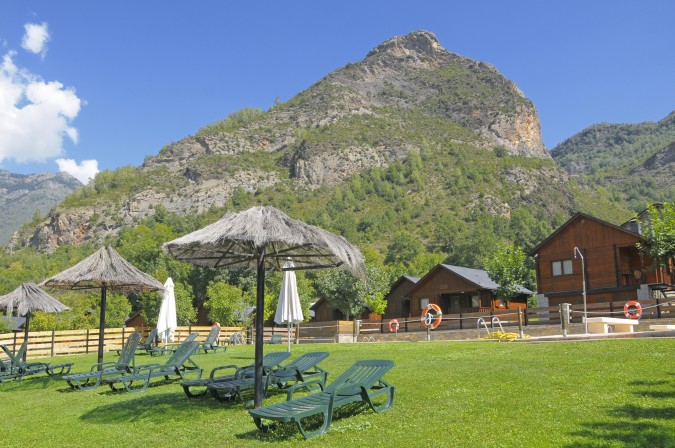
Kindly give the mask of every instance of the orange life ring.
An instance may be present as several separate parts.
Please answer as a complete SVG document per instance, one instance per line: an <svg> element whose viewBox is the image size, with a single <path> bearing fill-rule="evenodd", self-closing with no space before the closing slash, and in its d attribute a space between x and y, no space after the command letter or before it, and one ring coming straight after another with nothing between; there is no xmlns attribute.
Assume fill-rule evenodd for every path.
<svg viewBox="0 0 675 448"><path fill-rule="evenodd" d="M399 321L396 319L391 319L389 322L388 327L391 333L392 332L397 333L399 328Z"/></svg>
<svg viewBox="0 0 675 448"><path fill-rule="evenodd" d="M635 301L628 301L624 306L624 314L626 318L633 319L638 319L641 317L642 313L642 308L639 302ZM630 313L629 310L630 306L636 307L636 313L634 314Z"/></svg>
<svg viewBox="0 0 675 448"><path fill-rule="evenodd" d="M426 306L422 311L421 316L421 321L424 326L433 329L438 327L442 320L442 312L439 306L436 304L431 303ZM432 316L430 320L427 316L431 316L430 310L434 309L436 316L434 317Z"/></svg>

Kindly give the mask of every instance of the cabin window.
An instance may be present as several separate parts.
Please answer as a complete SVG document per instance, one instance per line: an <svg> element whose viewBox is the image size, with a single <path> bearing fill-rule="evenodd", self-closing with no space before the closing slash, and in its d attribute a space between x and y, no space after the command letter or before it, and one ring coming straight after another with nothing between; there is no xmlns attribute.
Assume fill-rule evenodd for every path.
<svg viewBox="0 0 675 448"><path fill-rule="evenodd" d="M551 263L552 269L552 275L554 276L569 275L573 274L573 264L571 259L567 260L555 261Z"/></svg>
<svg viewBox="0 0 675 448"><path fill-rule="evenodd" d="M420 301L420 309L422 309L428 305L429 305L430 299L428 298L421 298Z"/></svg>
<svg viewBox="0 0 675 448"><path fill-rule="evenodd" d="M481 305L480 299L479 295L472 295L471 298L472 305L470 305L474 308L479 308Z"/></svg>

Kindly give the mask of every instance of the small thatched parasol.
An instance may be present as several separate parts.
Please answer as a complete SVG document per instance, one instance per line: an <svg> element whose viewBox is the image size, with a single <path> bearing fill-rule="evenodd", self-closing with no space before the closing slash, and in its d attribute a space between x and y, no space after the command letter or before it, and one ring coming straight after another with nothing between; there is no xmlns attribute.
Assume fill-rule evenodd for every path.
<svg viewBox="0 0 675 448"><path fill-rule="evenodd" d="M33 283L29 282L21 285L9 294L0 297L0 309L6 309L9 316L15 309L18 316L25 316L26 319L24 327L24 340L28 341L30 314L34 311L41 311L51 313L56 313L69 310L70 308L48 294ZM26 354L24 351L24 362Z"/></svg>
<svg viewBox="0 0 675 448"><path fill-rule="evenodd" d="M100 364L103 359L103 354L106 302L106 295L107 291L143 292L148 291L163 291L163 285L151 276L137 269L122 257L112 248L112 247L108 246L102 248L72 267L44 281L41 285L47 287L61 289L84 290L101 289L101 303L99 333L98 358Z"/></svg>
<svg viewBox="0 0 675 448"><path fill-rule="evenodd" d="M255 372L255 392L254 407L261 407L263 390L262 377L264 285L265 267L280 270L297 270L336 267L343 265L359 276L364 277L363 255L344 238L292 218L272 207L255 207L239 213L228 213L217 222L163 245L163 250L176 259L207 267L218 268L248 268L257 270ZM294 262L294 267L284 268L284 262L289 259Z"/></svg>

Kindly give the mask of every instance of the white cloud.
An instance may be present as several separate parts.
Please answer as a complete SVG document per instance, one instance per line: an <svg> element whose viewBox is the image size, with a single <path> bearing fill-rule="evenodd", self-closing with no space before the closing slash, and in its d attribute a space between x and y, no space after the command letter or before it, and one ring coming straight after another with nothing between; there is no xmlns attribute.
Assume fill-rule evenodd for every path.
<svg viewBox="0 0 675 448"><path fill-rule="evenodd" d="M56 162L58 164L60 172L66 172L76 178L85 185L99 172L97 160L83 160L79 165L74 159L57 159Z"/></svg>
<svg viewBox="0 0 675 448"><path fill-rule="evenodd" d="M35 54L39 54L43 57L45 56L47 49L46 44L50 39L47 23L37 24L29 23L24 25L25 31L21 45L24 49Z"/></svg>
<svg viewBox="0 0 675 448"><path fill-rule="evenodd" d="M80 111L81 101L77 96L74 89L64 87L62 83L55 81L46 82L39 77L15 65L13 58L16 52L10 51L4 55L0 68L0 163L6 159L12 159L18 162L43 162L50 158L61 156L64 152L63 145L65 137L77 144L78 132L71 124Z"/></svg>

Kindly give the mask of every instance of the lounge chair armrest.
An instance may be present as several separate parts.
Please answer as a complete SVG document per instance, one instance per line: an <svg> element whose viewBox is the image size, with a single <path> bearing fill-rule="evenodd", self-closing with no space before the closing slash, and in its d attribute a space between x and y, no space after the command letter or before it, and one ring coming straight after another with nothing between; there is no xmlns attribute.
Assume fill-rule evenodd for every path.
<svg viewBox="0 0 675 448"><path fill-rule="evenodd" d="M298 383L290 387L287 392L287 401L293 400L293 395L295 391L300 389L305 388L309 391L309 387L314 385L318 385L323 392L324 388L324 385L322 381L316 380L312 380L306 382Z"/></svg>
<svg viewBox="0 0 675 448"><path fill-rule="evenodd" d="M332 392L331 395L333 397L345 391L352 390L356 388L358 388L363 392L367 394L367 388L362 384L356 383L352 383L350 384L344 384L335 388Z"/></svg>
<svg viewBox="0 0 675 448"><path fill-rule="evenodd" d="M248 376L252 376L255 374L255 370L254 366L245 366L243 367L238 367L234 375L235 379L239 379L244 378Z"/></svg>
<svg viewBox="0 0 675 448"><path fill-rule="evenodd" d="M219 366L212 369L210 375L210 379L216 378L216 372L219 372L223 370L230 369L234 369L236 373L236 370L240 367L236 365L222 365L224 366Z"/></svg>
<svg viewBox="0 0 675 448"><path fill-rule="evenodd" d="M105 366L117 365L117 363L113 361L109 361L111 362L107 362L97 363L93 365L92 366L90 370L90 371L94 372L93 371L103 370Z"/></svg>

